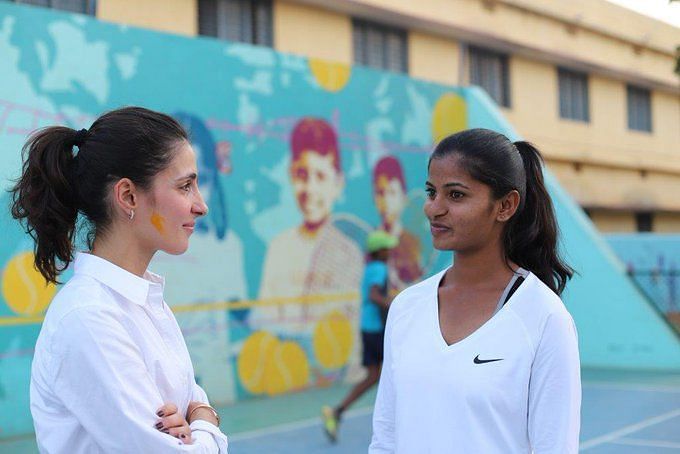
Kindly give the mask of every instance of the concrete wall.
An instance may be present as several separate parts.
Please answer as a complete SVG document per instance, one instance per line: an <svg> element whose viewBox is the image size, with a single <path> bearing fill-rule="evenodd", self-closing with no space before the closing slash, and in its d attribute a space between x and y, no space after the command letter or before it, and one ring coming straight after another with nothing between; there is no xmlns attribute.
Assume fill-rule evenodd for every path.
<svg viewBox="0 0 680 454"><path fill-rule="evenodd" d="M198 0L193 0L96 0L96 14L97 18L105 21L147 28L153 30L193 36L198 33Z"/></svg>
<svg viewBox="0 0 680 454"><path fill-rule="evenodd" d="M600 232L609 233L637 232L636 223L634 215L628 212L623 212L601 211L593 210L590 217L592 221L597 227Z"/></svg>
<svg viewBox="0 0 680 454"><path fill-rule="evenodd" d="M656 213L654 219L654 231L661 233L675 233L680 232L680 218L674 213L668 213L663 212L659 213Z"/></svg>
<svg viewBox="0 0 680 454"><path fill-rule="evenodd" d="M306 56L310 58L319 58L347 64L352 63L353 56L352 47L352 28L351 19L347 16L323 9L285 1L277 0L274 4L273 12L274 20L274 46L277 50Z"/></svg>
<svg viewBox="0 0 680 454"><path fill-rule="evenodd" d="M461 85L465 84L461 76L461 51L457 42L437 36L416 31L410 31L408 37L408 61L409 65L408 72L410 76L439 83Z"/></svg>

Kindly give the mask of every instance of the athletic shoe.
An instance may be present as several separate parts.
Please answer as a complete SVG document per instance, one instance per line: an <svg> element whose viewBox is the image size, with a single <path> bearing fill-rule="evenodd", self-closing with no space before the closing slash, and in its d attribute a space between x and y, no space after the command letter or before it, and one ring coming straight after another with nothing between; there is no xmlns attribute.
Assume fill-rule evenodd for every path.
<svg viewBox="0 0 680 454"><path fill-rule="evenodd" d="M323 425L324 431L326 435L332 443L336 443L337 439L338 420L335 413L334 409L329 406L322 406L322 415Z"/></svg>

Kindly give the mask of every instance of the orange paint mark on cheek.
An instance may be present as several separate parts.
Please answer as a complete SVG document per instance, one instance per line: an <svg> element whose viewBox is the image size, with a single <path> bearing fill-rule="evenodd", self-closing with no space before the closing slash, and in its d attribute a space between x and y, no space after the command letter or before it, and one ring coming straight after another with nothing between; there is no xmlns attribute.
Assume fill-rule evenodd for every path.
<svg viewBox="0 0 680 454"><path fill-rule="evenodd" d="M150 222L156 229L160 234L164 234L164 218L160 215L154 212L151 216Z"/></svg>

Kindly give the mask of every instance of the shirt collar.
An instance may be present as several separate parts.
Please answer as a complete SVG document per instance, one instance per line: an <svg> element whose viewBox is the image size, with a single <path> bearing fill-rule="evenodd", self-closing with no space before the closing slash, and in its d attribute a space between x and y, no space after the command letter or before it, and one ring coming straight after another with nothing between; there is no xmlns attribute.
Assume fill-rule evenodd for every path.
<svg viewBox="0 0 680 454"><path fill-rule="evenodd" d="M80 274L89 276L110 288L128 300L139 305L162 303L163 297L164 279L159 275L146 271L143 278L136 275L104 259L88 253L78 252L74 261L74 275Z"/></svg>

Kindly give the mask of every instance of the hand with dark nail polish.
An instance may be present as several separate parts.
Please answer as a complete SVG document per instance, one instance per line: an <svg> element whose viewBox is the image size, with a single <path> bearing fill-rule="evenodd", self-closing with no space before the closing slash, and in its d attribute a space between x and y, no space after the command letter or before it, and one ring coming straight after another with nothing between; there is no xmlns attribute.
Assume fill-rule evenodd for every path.
<svg viewBox="0 0 680 454"><path fill-rule="evenodd" d="M156 428L160 431L182 440L182 443L187 444L192 444L191 431L188 423L183 415L178 410L177 406L171 403L167 403L158 410L156 414L161 417L161 421L156 424Z"/></svg>

